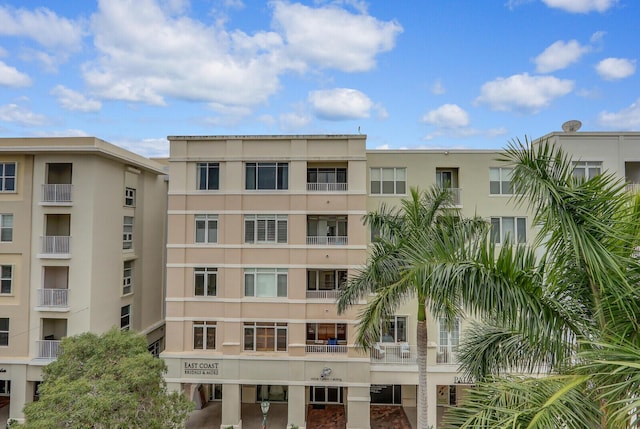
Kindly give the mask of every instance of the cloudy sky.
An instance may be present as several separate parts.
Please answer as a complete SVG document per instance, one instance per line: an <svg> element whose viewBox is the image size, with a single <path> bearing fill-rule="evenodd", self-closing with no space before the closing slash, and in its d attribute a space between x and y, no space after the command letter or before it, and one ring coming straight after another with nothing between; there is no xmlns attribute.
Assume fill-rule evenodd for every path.
<svg viewBox="0 0 640 429"><path fill-rule="evenodd" d="M639 0L302 0L128 0L68 1L0 0L0 137L93 135L146 156L168 155L167 135L367 133L369 148L501 148L513 138L538 137L560 129L564 120L581 119L583 131L640 130L640 80L638 70L640 55Z"/></svg>

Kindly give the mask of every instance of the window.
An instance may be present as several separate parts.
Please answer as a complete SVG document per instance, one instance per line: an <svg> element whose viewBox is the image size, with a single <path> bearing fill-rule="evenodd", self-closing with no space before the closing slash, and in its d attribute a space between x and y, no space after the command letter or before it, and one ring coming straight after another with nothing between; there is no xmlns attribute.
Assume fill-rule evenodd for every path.
<svg viewBox="0 0 640 429"><path fill-rule="evenodd" d="M436 185L441 188L446 189L451 189L453 181L453 171L447 170L436 170Z"/></svg>
<svg viewBox="0 0 640 429"><path fill-rule="evenodd" d="M13 267L10 265L0 265L0 294L12 294L13 272Z"/></svg>
<svg viewBox="0 0 640 429"><path fill-rule="evenodd" d="M194 268L194 296L217 296L217 268Z"/></svg>
<svg viewBox="0 0 640 429"><path fill-rule="evenodd" d="M123 286L122 293L123 295L130 294L132 291L133 265L133 261L125 261L123 264Z"/></svg>
<svg viewBox="0 0 640 429"><path fill-rule="evenodd" d="M263 162L259 163L246 163L246 190L284 190L288 189L288 163L276 162Z"/></svg>
<svg viewBox="0 0 640 429"><path fill-rule="evenodd" d="M288 269L251 268L244 271L245 285L245 296L254 297L287 297L287 285Z"/></svg>
<svg viewBox="0 0 640 429"><path fill-rule="evenodd" d="M343 387L323 386L309 386L309 399L310 403L334 403L338 404L343 403Z"/></svg>
<svg viewBox="0 0 640 429"><path fill-rule="evenodd" d="M512 168L494 168L490 168L490 195L512 195L513 191L511 179L513 170Z"/></svg>
<svg viewBox="0 0 640 429"><path fill-rule="evenodd" d="M217 243L218 225L218 215L195 215L195 243Z"/></svg>
<svg viewBox="0 0 640 429"><path fill-rule="evenodd" d="M370 194L406 194L406 168L370 168Z"/></svg>
<svg viewBox="0 0 640 429"><path fill-rule="evenodd" d="M497 244L503 243L509 236L511 241L511 242L519 244L526 243L526 218L522 217L491 217L491 224L492 230L491 237L493 242Z"/></svg>
<svg viewBox="0 0 640 429"><path fill-rule="evenodd" d="M195 321L193 324L193 350L210 350L215 349L216 339L216 322L206 321Z"/></svg>
<svg viewBox="0 0 640 429"><path fill-rule="evenodd" d="M244 350L249 351L287 351L287 323L254 322L249 322L244 324Z"/></svg>
<svg viewBox="0 0 640 429"><path fill-rule="evenodd" d="M197 190L219 190L219 163L209 162L203 163L197 163Z"/></svg>
<svg viewBox="0 0 640 429"><path fill-rule="evenodd" d="M407 316L395 316L389 320L385 323L383 323L381 331L381 342L407 342Z"/></svg>
<svg viewBox="0 0 640 429"><path fill-rule="evenodd" d="M130 216L124 216L123 221L123 249L133 249L133 228L134 218Z"/></svg>
<svg viewBox="0 0 640 429"><path fill-rule="evenodd" d="M135 203L136 191L134 188L130 188L128 187L126 188L125 189L125 206L130 207L135 207Z"/></svg>
<svg viewBox="0 0 640 429"><path fill-rule="evenodd" d="M312 344L321 342L326 343L331 339L336 339L341 342L346 342L346 324L340 323L339 324L333 323L307 323L307 333L306 338L307 342Z"/></svg>
<svg viewBox="0 0 640 429"><path fill-rule="evenodd" d="M0 192L14 192L16 189L15 185L16 177L16 162L0 162Z"/></svg>
<svg viewBox="0 0 640 429"><path fill-rule="evenodd" d="M311 291L314 290L338 290L343 288L347 280L347 270L307 270L307 290Z"/></svg>
<svg viewBox="0 0 640 429"><path fill-rule="evenodd" d="M120 326L121 330L129 330L130 328L130 314L131 306L128 305L121 307L121 309Z"/></svg>
<svg viewBox="0 0 640 429"><path fill-rule="evenodd" d="M0 214L0 242L11 242L13 237L13 214Z"/></svg>
<svg viewBox="0 0 640 429"><path fill-rule="evenodd" d="M591 179L596 176L601 174L602 170L602 161L578 161L572 163L574 168L573 172L573 176L578 179L587 180Z"/></svg>
<svg viewBox="0 0 640 429"><path fill-rule="evenodd" d="M159 339L150 344L149 344L147 348L149 352L153 357L158 358L161 351L161 340Z"/></svg>
<svg viewBox="0 0 640 429"><path fill-rule="evenodd" d="M307 168L307 189L311 191L347 191L347 169L343 167L334 168L330 167L321 167L317 168Z"/></svg>
<svg viewBox="0 0 640 429"><path fill-rule="evenodd" d="M245 215L245 243L287 243L287 215Z"/></svg>
<svg viewBox="0 0 640 429"><path fill-rule="evenodd" d="M9 340L9 318L0 318L0 346L8 346Z"/></svg>
<svg viewBox="0 0 640 429"><path fill-rule="evenodd" d="M446 319L441 318L439 321L439 348L437 358L437 363L454 363L454 356L458 349L460 334L460 323L458 318L454 319L451 326L447 323Z"/></svg>

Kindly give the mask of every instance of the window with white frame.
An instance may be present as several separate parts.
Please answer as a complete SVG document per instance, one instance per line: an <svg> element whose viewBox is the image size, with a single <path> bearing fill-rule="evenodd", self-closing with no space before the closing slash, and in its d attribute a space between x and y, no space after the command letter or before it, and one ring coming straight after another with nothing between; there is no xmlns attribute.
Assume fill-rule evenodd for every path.
<svg viewBox="0 0 640 429"><path fill-rule="evenodd" d="M513 169L511 168L495 167L491 167L489 172L490 176L490 195L512 195L513 193L512 179Z"/></svg>
<svg viewBox="0 0 640 429"><path fill-rule="evenodd" d="M322 343L326 343L330 340L336 340L342 343L346 343L346 324L342 323L306 323L307 332L306 339L308 344Z"/></svg>
<svg viewBox="0 0 640 429"><path fill-rule="evenodd" d="M123 221L123 249L133 249L133 237L134 217L128 216L124 216Z"/></svg>
<svg viewBox="0 0 640 429"><path fill-rule="evenodd" d="M390 195L397 194L406 194L406 168L402 167L393 167L389 168L370 168L370 194L386 194Z"/></svg>
<svg viewBox="0 0 640 429"><path fill-rule="evenodd" d="M446 319L442 318L439 321L439 340L438 363L453 363L454 359L453 358L455 354L458 350L460 334L460 322L458 318L455 319L449 324Z"/></svg>
<svg viewBox="0 0 640 429"><path fill-rule="evenodd" d="M13 274L13 265L0 265L0 294L12 294Z"/></svg>
<svg viewBox="0 0 640 429"><path fill-rule="evenodd" d="M0 242L11 242L13 237L13 214L0 214Z"/></svg>
<svg viewBox="0 0 640 429"><path fill-rule="evenodd" d="M288 269L262 268L246 268L244 271L244 282L245 296L252 297L287 297Z"/></svg>
<svg viewBox="0 0 640 429"><path fill-rule="evenodd" d="M212 350L216 348L216 321L195 321L193 324L193 350Z"/></svg>
<svg viewBox="0 0 640 429"><path fill-rule="evenodd" d="M287 243L287 235L288 215L245 215L244 219L245 231L245 243Z"/></svg>
<svg viewBox="0 0 640 429"><path fill-rule="evenodd" d="M244 350L249 351L287 351L287 343L288 331L286 323L260 322L244 322Z"/></svg>
<svg viewBox="0 0 640 429"><path fill-rule="evenodd" d="M133 265L133 261L123 261L123 285L122 294L125 295L132 293Z"/></svg>
<svg viewBox="0 0 640 429"><path fill-rule="evenodd" d="M572 162L573 168L573 176L579 179L588 180L602 173L602 161L576 161Z"/></svg>
<svg viewBox="0 0 640 429"><path fill-rule="evenodd" d="M0 346L8 346L9 342L9 318L0 318Z"/></svg>
<svg viewBox="0 0 640 429"><path fill-rule="evenodd" d="M217 243L218 237L218 215L195 215L195 243Z"/></svg>
<svg viewBox="0 0 640 429"><path fill-rule="evenodd" d="M526 217L491 217L491 229L492 227L491 235L492 241L497 244L503 243L509 238L512 243L521 244L526 243Z"/></svg>
<svg viewBox="0 0 640 429"><path fill-rule="evenodd" d="M197 190L219 190L219 163L215 162L204 162L202 163L197 163Z"/></svg>
<svg viewBox="0 0 640 429"><path fill-rule="evenodd" d="M245 177L247 190L284 190L288 189L288 163L284 162L255 162L245 164Z"/></svg>
<svg viewBox="0 0 640 429"><path fill-rule="evenodd" d="M136 189L128 187L126 187L125 190L125 206L130 207L135 207L136 201Z"/></svg>
<svg viewBox="0 0 640 429"><path fill-rule="evenodd" d="M120 326L121 330L129 330L130 328L130 317L131 305L121 306Z"/></svg>
<svg viewBox="0 0 640 429"><path fill-rule="evenodd" d="M381 342L407 342L407 316L395 316L384 323L382 323L381 332Z"/></svg>
<svg viewBox="0 0 640 429"><path fill-rule="evenodd" d="M194 268L194 296L217 296L217 268L205 268Z"/></svg>
<svg viewBox="0 0 640 429"><path fill-rule="evenodd" d="M0 192L14 192L16 189L16 162L0 162Z"/></svg>

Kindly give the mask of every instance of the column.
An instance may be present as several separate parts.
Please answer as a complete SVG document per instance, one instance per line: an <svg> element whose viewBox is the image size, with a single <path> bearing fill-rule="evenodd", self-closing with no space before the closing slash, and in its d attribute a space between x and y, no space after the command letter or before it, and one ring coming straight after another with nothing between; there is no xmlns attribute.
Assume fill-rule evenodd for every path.
<svg viewBox="0 0 640 429"><path fill-rule="evenodd" d="M23 409L26 403L32 402L33 398L33 382L30 389L27 385L27 365L13 365L11 371L11 388L10 403L9 418L14 419L21 423L24 422L24 418Z"/></svg>
<svg viewBox="0 0 640 429"><path fill-rule="evenodd" d="M347 413L347 429L370 429L370 387L350 387L348 389L346 409Z"/></svg>
<svg viewBox="0 0 640 429"><path fill-rule="evenodd" d="M222 404L221 429L226 429L230 426L234 426L234 429L239 429L242 427L241 418L241 385L237 384L222 384Z"/></svg>
<svg viewBox="0 0 640 429"><path fill-rule="evenodd" d="M306 426L305 419L306 421L306 403L305 386L290 386L288 388L288 424L294 424L300 427Z"/></svg>

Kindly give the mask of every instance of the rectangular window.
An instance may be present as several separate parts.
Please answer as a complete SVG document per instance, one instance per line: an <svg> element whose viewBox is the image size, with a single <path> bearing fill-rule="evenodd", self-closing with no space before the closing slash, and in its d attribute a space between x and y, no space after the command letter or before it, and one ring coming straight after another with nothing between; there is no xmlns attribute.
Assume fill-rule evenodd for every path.
<svg viewBox="0 0 640 429"><path fill-rule="evenodd" d="M217 243L218 227L218 215L195 215L195 243Z"/></svg>
<svg viewBox="0 0 640 429"><path fill-rule="evenodd" d="M0 192L14 192L16 189L16 162L0 162Z"/></svg>
<svg viewBox="0 0 640 429"><path fill-rule="evenodd" d="M214 350L216 347L216 321L195 321L193 324L193 350Z"/></svg>
<svg viewBox="0 0 640 429"><path fill-rule="evenodd" d="M129 330L130 328L130 312L131 308L130 304L125 306L121 307L121 315L120 324L121 330Z"/></svg>
<svg viewBox="0 0 640 429"><path fill-rule="evenodd" d="M497 244L504 243L509 236L510 242L519 244L526 243L526 218L522 217L491 217L491 224L492 230L491 237L493 242Z"/></svg>
<svg viewBox="0 0 640 429"><path fill-rule="evenodd" d="M454 357L458 350L460 334L460 324L459 319L456 318L453 322L453 326L448 326L446 319L439 319L439 347L437 357L437 363L454 363L455 361Z"/></svg>
<svg viewBox="0 0 640 429"><path fill-rule="evenodd" d="M284 190L288 189L288 163L276 162L262 162L258 163L245 163L246 171L246 190Z"/></svg>
<svg viewBox="0 0 640 429"><path fill-rule="evenodd" d="M197 190L219 190L219 163L213 162L205 162L203 163L197 163Z"/></svg>
<svg viewBox="0 0 640 429"><path fill-rule="evenodd" d="M386 194L390 195L397 194L406 194L406 168L370 168L370 194Z"/></svg>
<svg viewBox="0 0 640 429"><path fill-rule="evenodd" d="M217 296L217 268L194 268L194 296Z"/></svg>
<svg viewBox="0 0 640 429"><path fill-rule="evenodd" d="M9 340L9 318L0 318L0 346L8 346Z"/></svg>
<svg viewBox="0 0 640 429"><path fill-rule="evenodd" d="M125 206L130 207L135 207L136 194L136 190L133 188L126 187L128 188L125 188Z"/></svg>
<svg viewBox="0 0 640 429"><path fill-rule="evenodd" d="M287 323L254 322L249 322L244 324L244 350L249 351L287 351Z"/></svg>
<svg viewBox="0 0 640 429"><path fill-rule="evenodd" d="M288 269L249 268L244 270L245 286L245 296L254 297L287 297L287 287Z"/></svg>
<svg viewBox="0 0 640 429"><path fill-rule="evenodd" d="M574 168L573 172L573 176L579 179L585 180L589 180L596 176L601 174L602 170L602 161L577 161L572 163Z"/></svg>
<svg viewBox="0 0 640 429"><path fill-rule="evenodd" d="M381 342L407 342L407 316L395 316L382 324L381 335Z"/></svg>
<svg viewBox="0 0 640 429"><path fill-rule="evenodd" d="M326 344L330 340L335 340L346 343L346 324L338 323L340 324L332 323L307 323L307 334L306 339L308 343L312 344L321 342Z"/></svg>
<svg viewBox="0 0 640 429"><path fill-rule="evenodd" d="M512 195L513 193L512 181L511 181L513 170L512 168L504 168L492 167L489 172L490 176L490 195Z"/></svg>
<svg viewBox="0 0 640 429"><path fill-rule="evenodd" d="M11 242L13 237L13 214L0 214L0 242Z"/></svg>
<svg viewBox="0 0 640 429"><path fill-rule="evenodd" d="M130 216L124 216L123 221L123 249L133 249L133 230L134 218Z"/></svg>
<svg viewBox="0 0 640 429"><path fill-rule="evenodd" d="M339 290L343 288L347 280L347 270L307 270L307 291L324 290Z"/></svg>
<svg viewBox="0 0 640 429"><path fill-rule="evenodd" d="M347 184L347 168L307 168L307 183L312 184Z"/></svg>
<svg viewBox="0 0 640 429"><path fill-rule="evenodd" d="M288 215L245 215L244 219L245 231L245 243L287 243L287 229Z"/></svg>
<svg viewBox="0 0 640 429"><path fill-rule="evenodd" d="M133 266L133 261L124 261L123 266L123 285L122 294L125 295L130 294L132 291Z"/></svg>
<svg viewBox="0 0 640 429"><path fill-rule="evenodd" d="M0 294L12 294L13 272L13 265L0 265Z"/></svg>

